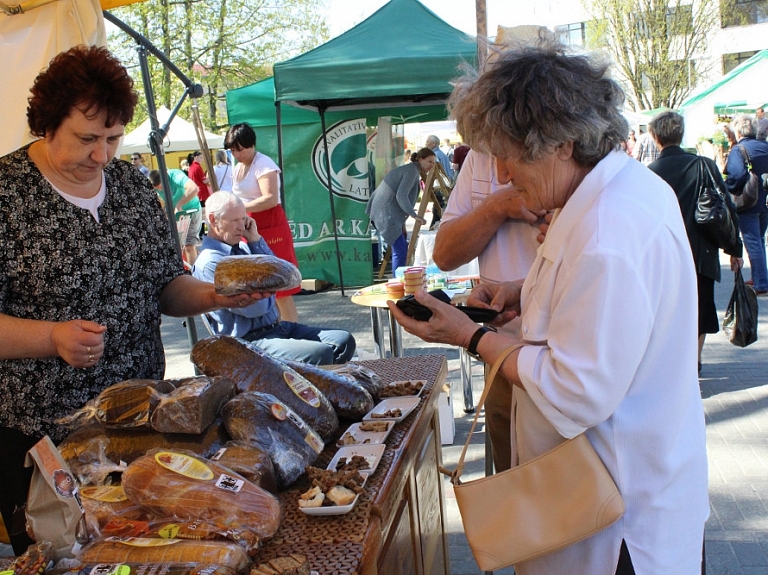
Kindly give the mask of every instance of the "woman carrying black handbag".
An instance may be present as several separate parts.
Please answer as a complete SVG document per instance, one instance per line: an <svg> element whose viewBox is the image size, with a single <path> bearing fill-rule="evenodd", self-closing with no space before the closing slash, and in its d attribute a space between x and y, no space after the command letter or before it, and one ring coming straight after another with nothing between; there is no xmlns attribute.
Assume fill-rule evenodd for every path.
<svg viewBox="0 0 768 575"><path fill-rule="evenodd" d="M684 118L674 111L665 111L654 117L649 124L649 131L661 152L659 158L648 166L671 186L677 196L694 259L697 277L699 316L698 366L701 372L701 356L706 334L719 332L719 320L714 299L714 282L720 280L719 248L731 257L731 269L735 272L743 267L743 247L738 235L738 216L730 194L726 192L721 175L714 161L685 151L680 146L684 132ZM728 210L732 224L735 228L731 234L720 234L720 246L717 238L699 225L695 217L701 189L711 182L710 177L721 192ZM730 241L723 238L730 235Z"/></svg>

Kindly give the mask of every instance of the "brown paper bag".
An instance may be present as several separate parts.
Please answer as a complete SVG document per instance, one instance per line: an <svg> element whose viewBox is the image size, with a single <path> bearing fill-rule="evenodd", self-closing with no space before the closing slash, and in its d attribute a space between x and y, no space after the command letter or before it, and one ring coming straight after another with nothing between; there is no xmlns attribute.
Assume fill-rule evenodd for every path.
<svg viewBox="0 0 768 575"><path fill-rule="evenodd" d="M32 531L31 536L38 542L47 541L52 544L53 559L73 556L73 547L76 542L77 527L85 512L80 501L77 482L58 450L47 435L27 452L25 467L34 466L26 507L27 527Z"/></svg>

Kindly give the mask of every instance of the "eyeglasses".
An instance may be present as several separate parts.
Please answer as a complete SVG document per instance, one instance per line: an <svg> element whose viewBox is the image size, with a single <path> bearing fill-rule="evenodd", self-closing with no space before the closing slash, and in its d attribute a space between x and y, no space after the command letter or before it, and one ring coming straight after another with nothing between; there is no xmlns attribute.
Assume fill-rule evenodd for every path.
<svg viewBox="0 0 768 575"><path fill-rule="evenodd" d="M131 160L133 161L137 161L142 159L139 157L132 157Z"/></svg>

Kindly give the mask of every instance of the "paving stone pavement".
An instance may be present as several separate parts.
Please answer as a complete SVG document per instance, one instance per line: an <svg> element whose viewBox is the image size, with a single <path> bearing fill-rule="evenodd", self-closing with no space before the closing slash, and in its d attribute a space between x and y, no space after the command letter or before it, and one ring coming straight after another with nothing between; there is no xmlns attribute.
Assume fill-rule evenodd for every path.
<svg viewBox="0 0 768 575"><path fill-rule="evenodd" d="M760 297L759 341L744 349L732 346L722 332L708 338L704 350L700 382L706 415L710 474L711 515L706 528L707 575L765 575L768 571L768 352L768 298ZM351 303L350 298L355 289L346 289L344 295L337 288L323 292L295 297L300 320L308 324L342 327L353 332L362 359L372 359L374 350L369 310ZM404 332L403 343L406 355L441 353L447 357L456 427L456 437L453 445L442 446L443 463L452 468L469 431L472 414L464 414L457 349L426 343ZM473 559L462 530L460 518L450 484L445 479L447 516L446 520L452 575L476 575L481 573ZM192 375L193 369L188 359L189 343L186 330L179 319L165 318L162 330L167 359L167 377ZM479 426L469 450L465 477L471 479L484 475L484 432ZM721 318L728 302L733 284L731 271L723 265L723 282L716 285L716 301ZM479 397L482 381L482 365L474 361L473 372L475 402ZM198 320L197 327L200 338L207 334ZM509 575L515 572L510 568L495 573Z"/></svg>

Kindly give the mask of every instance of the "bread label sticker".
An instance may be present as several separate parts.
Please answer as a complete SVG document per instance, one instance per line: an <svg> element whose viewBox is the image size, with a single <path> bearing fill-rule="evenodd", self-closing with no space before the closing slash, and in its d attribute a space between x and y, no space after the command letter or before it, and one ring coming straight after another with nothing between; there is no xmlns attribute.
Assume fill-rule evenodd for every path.
<svg viewBox="0 0 768 575"><path fill-rule="evenodd" d="M88 575L130 575L131 571L130 566L121 564L108 564L104 563L102 564L96 564L88 573Z"/></svg>
<svg viewBox="0 0 768 575"><path fill-rule="evenodd" d="M214 473L207 465L195 458L184 454L169 452L158 452L155 456L156 462L163 467L186 477L207 481L214 479Z"/></svg>
<svg viewBox="0 0 768 575"><path fill-rule="evenodd" d="M281 404L275 403L271 405L271 411L274 417L279 421L284 421L287 417L286 408Z"/></svg>
<svg viewBox="0 0 768 575"><path fill-rule="evenodd" d="M215 484L219 488L231 492L236 493L240 492L244 484L244 481L231 476L225 474L221 474Z"/></svg>
<svg viewBox="0 0 768 575"><path fill-rule="evenodd" d="M319 408L321 404L320 399L313 385L303 377L296 373L291 371L284 371L283 375L286 382L290 389L302 400L309 405L315 408Z"/></svg>
<svg viewBox="0 0 768 575"><path fill-rule="evenodd" d="M113 486L90 486L82 488L80 492L83 497L93 500L111 503L116 503L126 501L128 498L120 485L115 485Z"/></svg>
<svg viewBox="0 0 768 575"><path fill-rule="evenodd" d="M324 442L317 432L312 429L301 417L288 407L285 407L285 411L288 419L305 435L304 440L318 455L324 450Z"/></svg>
<svg viewBox="0 0 768 575"><path fill-rule="evenodd" d="M119 543L136 547L157 547L166 546L181 542L181 539L144 538L138 537L129 537L125 538L117 537L108 537L106 541Z"/></svg>

